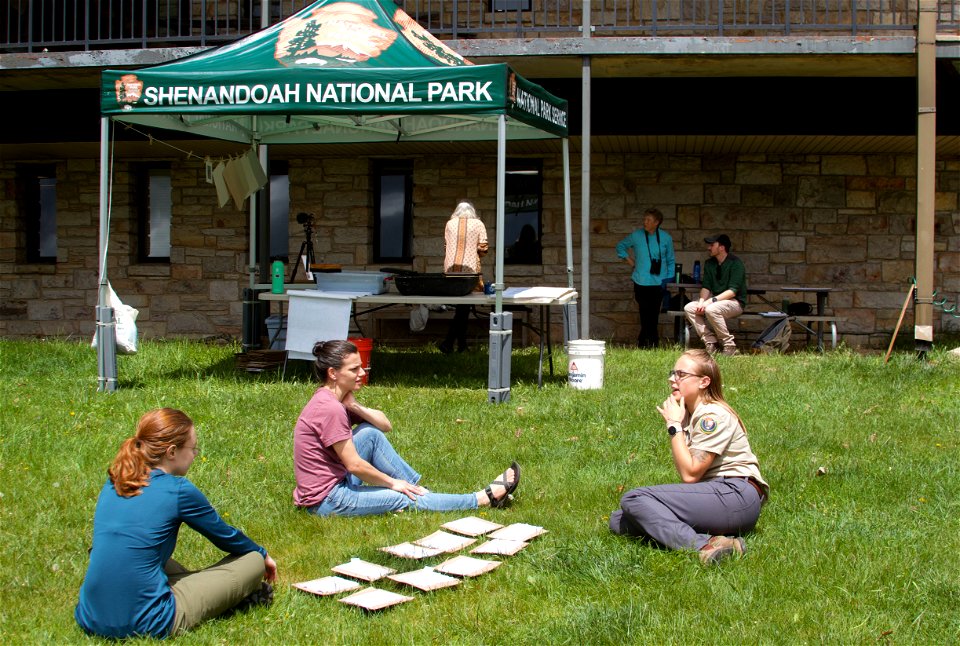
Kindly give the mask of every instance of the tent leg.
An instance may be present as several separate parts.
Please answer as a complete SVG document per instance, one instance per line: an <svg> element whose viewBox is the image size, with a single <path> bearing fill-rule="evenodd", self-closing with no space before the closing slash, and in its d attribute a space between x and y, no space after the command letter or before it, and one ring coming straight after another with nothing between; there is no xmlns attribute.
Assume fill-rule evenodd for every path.
<svg viewBox="0 0 960 646"><path fill-rule="evenodd" d="M257 299L257 294L254 289L244 288L243 293L242 330L242 346L244 352L260 347L261 327L262 318L261 313L262 308L260 303Z"/></svg>
<svg viewBox="0 0 960 646"><path fill-rule="evenodd" d="M565 349L571 340L578 340L579 338L577 315L577 307L576 303L567 303L562 306L564 342Z"/></svg>
<svg viewBox="0 0 960 646"><path fill-rule="evenodd" d="M97 306L97 319L96 334L98 357L98 392L113 392L117 390L116 332L114 309L111 307Z"/></svg>
<svg viewBox="0 0 960 646"><path fill-rule="evenodd" d="M102 117L101 122L99 207L99 243L98 302L96 310L97 322L96 328L98 372L98 392L114 392L117 388L116 336L115 315L113 308L107 305L108 282L107 277L107 261L109 237L109 183L111 166L110 149L110 118Z"/></svg>
<svg viewBox="0 0 960 646"><path fill-rule="evenodd" d="M511 363L513 316L512 312L494 312L490 317L489 347L488 398L488 403L503 403L510 400Z"/></svg>

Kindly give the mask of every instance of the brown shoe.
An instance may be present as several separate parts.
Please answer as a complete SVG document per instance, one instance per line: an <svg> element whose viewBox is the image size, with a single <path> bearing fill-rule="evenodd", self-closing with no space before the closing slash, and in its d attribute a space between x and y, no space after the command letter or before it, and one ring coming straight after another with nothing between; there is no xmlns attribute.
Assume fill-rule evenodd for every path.
<svg viewBox="0 0 960 646"><path fill-rule="evenodd" d="M744 539L740 537L731 538L724 536L712 536L709 540L707 544L702 547L699 552L699 557L702 564L707 565L716 563L728 556L735 554L742 556L746 551L746 547Z"/></svg>
<svg viewBox="0 0 960 646"><path fill-rule="evenodd" d="M739 354L738 350L737 350L736 346L724 346L722 350L722 354L726 356L735 356Z"/></svg>
<svg viewBox="0 0 960 646"><path fill-rule="evenodd" d="M713 355L717 354L718 350L718 346L716 344L710 343L706 343L705 345L705 349L709 354Z"/></svg>

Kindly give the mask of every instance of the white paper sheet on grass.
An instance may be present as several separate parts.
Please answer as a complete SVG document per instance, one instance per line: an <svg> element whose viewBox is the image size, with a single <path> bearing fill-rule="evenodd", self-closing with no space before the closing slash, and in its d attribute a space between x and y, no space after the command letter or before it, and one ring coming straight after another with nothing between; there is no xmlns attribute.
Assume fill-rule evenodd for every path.
<svg viewBox="0 0 960 646"><path fill-rule="evenodd" d="M428 558L445 552L444 550L417 545L405 541L404 543L380 548L380 550L401 558L418 559Z"/></svg>
<svg viewBox="0 0 960 646"><path fill-rule="evenodd" d="M343 598L339 599L339 601L346 604L360 607L369 610L379 610L391 606L413 600L415 598L376 588L370 587Z"/></svg>
<svg viewBox="0 0 960 646"><path fill-rule="evenodd" d="M476 542L476 539L448 533L441 530L438 530L432 534L420 539L413 541L414 544L430 548L438 549L444 552L454 552L462 549Z"/></svg>
<svg viewBox="0 0 960 646"><path fill-rule="evenodd" d="M502 562L475 558L463 555L459 555L448 560L434 567L436 571L447 574L464 577L475 577L490 571L502 564Z"/></svg>
<svg viewBox="0 0 960 646"><path fill-rule="evenodd" d="M355 292L321 292L317 290L292 290L288 292L289 302L289 310L287 318L286 349L289 359L314 360L312 352L315 342L347 338L354 298L371 294L371 291Z"/></svg>
<svg viewBox="0 0 960 646"><path fill-rule="evenodd" d="M473 516L470 516L448 522L440 526L443 528L461 534L474 537L479 536L503 527L504 525Z"/></svg>
<svg viewBox="0 0 960 646"><path fill-rule="evenodd" d="M387 577L394 581L408 585L425 591L429 591L454 586L460 584L460 579L436 572L433 568L427 567L414 571L390 575Z"/></svg>
<svg viewBox="0 0 960 646"><path fill-rule="evenodd" d="M368 562L358 558L353 558L349 561L331 568L336 573L370 582L375 581L389 574L396 573L395 569Z"/></svg>
<svg viewBox="0 0 960 646"><path fill-rule="evenodd" d="M300 582L291 585L295 588L313 594L321 596L326 596L348 591L355 590L361 587L361 584L355 581L336 576L328 576L308 581Z"/></svg>
<svg viewBox="0 0 960 646"><path fill-rule="evenodd" d="M503 539L491 539L474 548L469 552L472 554L485 554L505 556L512 556L530 544L526 542Z"/></svg>
<svg viewBox="0 0 960 646"><path fill-rule="evenodd" d="M489 534L489 538L496 539L502 539L520 541L528 541L547 532L543 527L522 523L514 523Z"/></svg>

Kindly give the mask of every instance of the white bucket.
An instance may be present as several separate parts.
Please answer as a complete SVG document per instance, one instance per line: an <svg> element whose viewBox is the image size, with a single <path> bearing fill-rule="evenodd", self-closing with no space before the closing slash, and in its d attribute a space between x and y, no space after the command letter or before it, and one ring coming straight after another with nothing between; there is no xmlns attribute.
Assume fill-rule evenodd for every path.
<svg viewBox="0 0 960 646"><path fill-rule="evenodd" d="M569 359L568 370L568 383L572 388L584 390L603 388L605 341L587 340L570 340L567 349Z"/></svg>

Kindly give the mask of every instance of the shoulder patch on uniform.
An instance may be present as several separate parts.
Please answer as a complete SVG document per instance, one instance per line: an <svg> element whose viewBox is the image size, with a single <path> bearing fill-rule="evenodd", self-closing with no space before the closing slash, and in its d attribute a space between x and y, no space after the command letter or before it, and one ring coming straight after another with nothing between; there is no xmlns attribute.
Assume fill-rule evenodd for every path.
<svg viewBox="0 0 960 646"><path fill-rule="evenodd" d="M707 415L702 418L699 422L699 427L701 431L705 434L710 434L714 432L717 428L717 422L713 415Z"/></svg>

